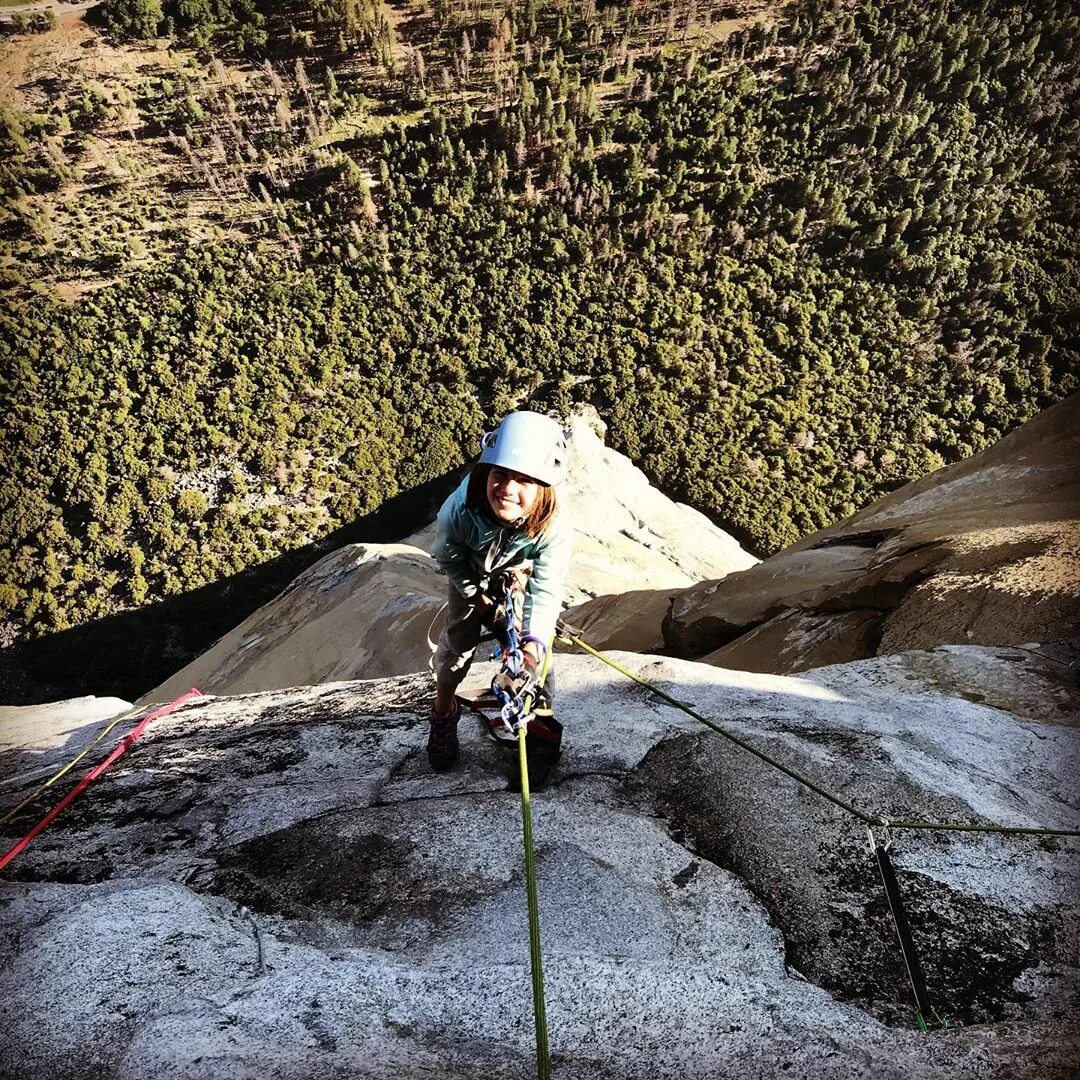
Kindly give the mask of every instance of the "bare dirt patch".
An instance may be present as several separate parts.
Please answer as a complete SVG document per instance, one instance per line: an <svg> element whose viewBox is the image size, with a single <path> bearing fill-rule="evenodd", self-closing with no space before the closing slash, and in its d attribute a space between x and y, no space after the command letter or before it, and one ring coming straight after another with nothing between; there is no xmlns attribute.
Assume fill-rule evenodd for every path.
<svg viewBox="0 0 1080 1080"><path fill-rule="evenodd" d="M20 87L26 82L59 75L75 63L84 59L82 51L101 39L83 20L81 14L69 14L59 19L56 27L40 34L18 35L0 40L0 103L25 105Z"/></svg>

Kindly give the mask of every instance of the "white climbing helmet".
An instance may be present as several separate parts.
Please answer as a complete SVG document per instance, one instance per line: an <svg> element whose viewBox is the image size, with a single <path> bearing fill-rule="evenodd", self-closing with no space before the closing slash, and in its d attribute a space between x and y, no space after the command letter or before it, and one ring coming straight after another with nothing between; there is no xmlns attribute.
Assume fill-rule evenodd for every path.
<svg viewBox="0 0 1080 1080"><path fill-rule="evenodd" d="M516 411L507 415L495 431L488 432L482 437L480 463L506 468L530 477L545 485L556 485L564 479L568 449L563 429L559 423L547 416L532 411Z"/></svg>

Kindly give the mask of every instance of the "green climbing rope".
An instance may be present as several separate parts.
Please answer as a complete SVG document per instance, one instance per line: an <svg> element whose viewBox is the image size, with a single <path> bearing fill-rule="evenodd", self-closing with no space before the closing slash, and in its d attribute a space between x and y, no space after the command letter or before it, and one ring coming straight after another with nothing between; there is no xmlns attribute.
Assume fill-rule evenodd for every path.
<svg viewBox="0 0 1080 1080"><path fill-rule="evenodd" d="M519 763L521 775L521 794L529 925L530 961L531 965L534 1015L536 1034L537 1069L539 1080L550 1080L551 1074L542 965L538 898L531 814L531 802L526 751L526 724L520 724L517 729L518 739Z"/></svg>
<svg viewBox="0 0 1080 1080"><path fill-rule="evenodd" d="M1050 836L1080 836L1080 830L1010 826L975 823L938 823L914 820L891 820L878 815L868 814L752 745L648 681L635 674L586 643L579 635L569 632L569 628L564 627L565 635L563 640L580 648L669 703L813 792L856 818L864 824L885 827L892 830L926 830Z"/></svg>

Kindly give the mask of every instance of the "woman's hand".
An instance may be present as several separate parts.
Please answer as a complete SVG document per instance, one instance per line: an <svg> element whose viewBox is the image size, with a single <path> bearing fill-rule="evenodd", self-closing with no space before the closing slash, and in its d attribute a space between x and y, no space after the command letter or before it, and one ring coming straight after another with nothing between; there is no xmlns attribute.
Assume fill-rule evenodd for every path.
<svg viewBox="0 0 1080 1080"><path fill-rule="evenodd" d="M505 611L503 605L485 593L479 593L474 599L472 604L473 610L484 625L497 632L505 625Z"/></svg>
<svg viewBox="0 0 1080 1080"><path fill-rule="evenodd" d="M539 646L534 641L529 641L524 644L522 648L522 652L525 663L531 674L535 675L538 671L541 658Z"/></svg>
<svg viewBox="0 0 1080 1080"><path fill-rule="evenodd" d="M480 591L473 600L472 606L475 613L479 616L482 621L489 621L495 609L495 602L491 597Z"/></svg>

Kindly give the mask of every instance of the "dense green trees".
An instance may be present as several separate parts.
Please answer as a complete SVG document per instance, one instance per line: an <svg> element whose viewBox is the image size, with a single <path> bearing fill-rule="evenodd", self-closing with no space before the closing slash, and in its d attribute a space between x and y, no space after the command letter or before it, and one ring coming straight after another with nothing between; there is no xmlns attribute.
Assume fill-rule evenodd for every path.
<svg viewBox="0 0 1080 1080"><path fill-rule="evenodd" d="M124 39L135 39L152 37L158 33L164 18L161 0L103 0L102 13L106 25L115 36Z"/></svg>
<svg viewBox="0 0 1080 1080"><path fill-rule="evenodd" d="M67 307L40 296L11 313L0 328L8 409L0 430L11 464L0 483L6 541L0 567L0 619L36 634L189 589L309 541L470 457L485 421L520 403L563 408L587 399L609 420L611 439L666 488L767 553L910 479L979 449L1077 386L1075 220L1079 22L1065 2L1050 3L1037 21L1018 3L890 4L801 4L790 23L748 30L698 54L620 62L606 30L583 57L529 44L529 17L489 28L502 54L500 88L484 111L452 99L409 130L395 127L322 164L319 183L276 186L253 243L202 247ZM185 130L208 145L214 116L187 116ZM268 156L280 127L244 132ZM477 65L467 29L455 31L461 63ZM24 118L2 128L11 146L28 145Z"/></svg>

